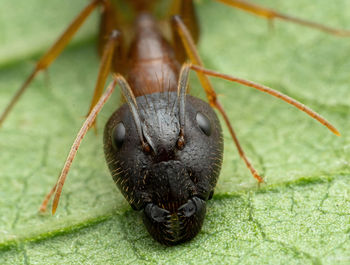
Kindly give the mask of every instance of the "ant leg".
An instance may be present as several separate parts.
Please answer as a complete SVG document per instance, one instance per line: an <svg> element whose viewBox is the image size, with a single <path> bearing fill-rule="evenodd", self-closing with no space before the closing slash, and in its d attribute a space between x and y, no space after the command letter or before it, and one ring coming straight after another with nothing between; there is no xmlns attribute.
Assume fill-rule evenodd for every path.
<svg viewBox="0 0 350 265"><path fill-rule="evenodd" d="M175 16L173 21L184 44L187 54L194 65L189 66L196 71L202 85L203 86L210 104L214 107L216 107L223 117L233 139L241 156L253 175L259 182L263 181L246 157L241 147L233 129L223 108L217 98L217 95L212 86L207 76L208 75L217 77L242 84L264 92L281 99L286 102L294 106L304 112L324 125L336 135L340 136L339 131L330 123L320 115L303 104L292 98L282 93L265 86L246 80L223 74L211 70L205 69L196 49L195 45L186 27L182 22L180 17Z"/></svg>
<svg viewBox="0 0 350 265"><path fill-rule="evenodd" d="M199 30L200 32L197 15L194 7L193 0L174 0L174 3L170 13L171 16L177 15L181 16L183 22L186 26L190 32L193 39L195 43L197 43L199 38Z"/></svg>
<svg viewBox="0 0 350 265"><path fill-rule="evenodd" d="M178 35L181 40L182 44L184 47L187 55L191 62L196 65L203 66L203 63L197 51L194 40L192 39L191 34L182 20L180 16L176 15L172 17L172 25L174 30L175 30L174 34ZM205 74L198 72L197 71L197 75L205 91L210 105L214 107L217 100L217 96L210 81Z"/></svg>
<svg viewBox="0 0 350 265"><path fill-rule="evenodd" d="M101 96L109 73L110 73L112 60L116 46L119 44L121 36L120 32L116 30L113 30L110 34L109 40L108 41L105 46L102 56L98 75L97 81L95 86L94 93L90 106L89 110L87 115L89 115Z"/></svg>
<svg viewBox="0 0 350 265"><path fill-rule="evenodd" d="M197 16L194 7L193 0L175 0L171 11L171 15L179 15L188 29L195 43L197 43L199 38L199 28ZM187 57L186 52L181 39L177 33L176 35L176 28L172 27L173 35L172 33L173 39L173 43L175 48L175 52L177 60L182 63L186 61Z"/></svg>
<svg viewBox="0 0 350 265"><path fill-rule="evenodd" d="M56 41L46 53L41 57L37 63L35 68L11 100L0 117L0 127L7 116L16 103L20 98L34 78L40 71L47 69L50 65L58 56L66 46L71 39L84 22L95 8L104 2L103 0L92 0L77 16L67 28L64 32Z"/></svg>
<svg viewBox="0 0 350 265"><path fill-rule="evenodd" d="M118 81L118 77L115 77L114 79L108 87L106 91L100 98L97 103L89 114L78 133L71 148L63 168L57 182L51 190L46 196L40 208L41 213L42 212L46 211L46 207L49 201L51 196L55 193L52 209L52 215L56 212L63 186L72 163L74 159L83 138L86 134L89 129L93 124L98 114L113 92Z"/></svg>
<svg viewBox="0 0 350 265"><path fill-rule="evenodd" d="M102 57L103 53L104 53L105 47L108 41L112 31L120 28L119 25L120 24L118 20L118 14L116 14L116 11L114 6L112 6L111 1L107 1L104 5L101 11L100 20L99 30L98 41L98 52L101 57Z"/></svg>
<svg viewBox="0 0 350 265"><path fill-rule="evenodd" d="M266 8L249 2L244 0L214 0L220 2L234 8L240 9L254 14L254 15L262 17L271 21L275 19L278 19L291 22L297 24L323 31L329 34L336 35L342 37L350 37L350 31L346 30L338 29L326 26L321 24L291 16L278 12L272 9Z"/></svg>
<svg viewBox="0 0 350 265"><path fill-rule="evenodd" d="M98 41L98 51L100 56L102 57L105 51L105 48L109 40L112 31L116 30L120 31L120 37L119 35L118 45L116 45L112 61L112 66L113 72L117 72L124 75L126 74L126 63L125 61L126 57L126 53L124 48L123 37L122 26L118 18L122 16L114 5L112 7L111 1L108 1L104 6L103 12L102 12L100 20L99 32Z"/></svg>
<svg viewBox="0 0 350 265"><path fill-rule="evenodd" d="M203 72L197 71L198 77L205 91L210 105L218 110L223 117L226 124L228 128L232 138L238 150L239 154L244 161L247 167L250 171L254 178L260 183L264 182L263 178L257 172L245 154L241 146L234 130L226 114L217 97L217 95L208 77ZM178 15L173 17L174 28L176 29L178 34L181 39L184 46L187 54L192 63L196 65L203 66L202 61L197 51L193 40L188 30Z"/></svg>

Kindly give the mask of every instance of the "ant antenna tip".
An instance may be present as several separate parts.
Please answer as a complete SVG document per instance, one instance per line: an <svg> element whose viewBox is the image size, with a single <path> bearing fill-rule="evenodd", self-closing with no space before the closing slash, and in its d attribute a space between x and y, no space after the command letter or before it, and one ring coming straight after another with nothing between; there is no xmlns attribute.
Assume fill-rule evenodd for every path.
<svg viewBox="0 0 350 265"><path fill-rule="evenodd" d="M341 133L333 126L329 126L331 127L326 126L330 129L329 130L335 134L335 135L340 136L341 136Z"/></svg>

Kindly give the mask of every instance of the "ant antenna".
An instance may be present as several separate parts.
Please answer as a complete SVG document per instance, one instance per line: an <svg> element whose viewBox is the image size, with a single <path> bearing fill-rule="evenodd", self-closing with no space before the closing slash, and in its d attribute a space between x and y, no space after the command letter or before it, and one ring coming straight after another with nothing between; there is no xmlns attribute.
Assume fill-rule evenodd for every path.
<svg viewBox="0 0 350 265"><path fill-rule="evenodd" d="M135 124L143 148L146 152L150 152L150 147L155 151L156 151L155 147L145 127L146 126L142 126L141 120L136 99L131 88L123 76L119 74L114 74L114 76L117 80L117 81L121 88L123 96L124 96L132 114ZM144 139L145 137L146 141Z"/></svg>
<svg viewBox="0 0 350 265"><path fill-rule="evenodd" d="M180 71L180 73L177 91L177 95L179 102L179 112L180 130L180 134L182 134L183 136L185 124L185 105L186 93L188 86L189 76L190 64L188 63L184 63Z"/></svg>
<svg viewBox="0 0 350 265"><path fill-rule="evenodd" d="M307 114L325 126L336 135L340 137L340 132L329 122L319 114L314 111L308 107L296 100L280 92L266 86L247 80L224 74L211 70L205 68L197 65L192 65L189 66L197 72L203 73L203 74L220 78L233 82L234 82L250 87L254 88L261 91L278 98L294 106Z"/></svg>

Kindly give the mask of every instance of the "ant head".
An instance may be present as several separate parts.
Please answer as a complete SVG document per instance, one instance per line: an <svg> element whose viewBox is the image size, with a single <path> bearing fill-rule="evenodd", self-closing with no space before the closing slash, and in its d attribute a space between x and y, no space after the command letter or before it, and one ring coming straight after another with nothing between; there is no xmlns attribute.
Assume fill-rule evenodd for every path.
<svg viewBox="0 0 350 265"><path fill-rule="evenodd" d="M185 95L183 107L184 115L181 121L181 105L179 101L179 95L175 92L164 92L145 95L134 99L135 106L125 104L112 115L105 128L104 139L104 147L106 159L114 180L128 201L134 209L144 210L144 222L151 235L160 242L170 245L182 242L193 238L200 230L205 214L205 202L213 192L220 170L223 152L223 145L221 128L215 113L207 103L197 98ZM137 107L137 113L132 113Z"/></svg>

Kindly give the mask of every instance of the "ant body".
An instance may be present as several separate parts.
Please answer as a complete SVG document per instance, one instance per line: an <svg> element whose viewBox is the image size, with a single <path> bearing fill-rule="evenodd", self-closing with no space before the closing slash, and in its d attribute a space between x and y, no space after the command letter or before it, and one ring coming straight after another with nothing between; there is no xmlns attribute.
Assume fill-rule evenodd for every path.
<svg viewBox="0 0 350 265"><path fill-rule="evenodd" d="M198 25L192 0L175 1L171 11L172 42L167 41L152 14L153 8L157 1L143 0L132 0L128 1L134 11L134 22L133 33L131 37L123 30L123 24L118 19L118 7L109 0L92 0L79 14L57 41L41 59L0 117L0 125L37 73L47 68L57 57L85 20L98 5L102 7L99 43L101 62L97 81L87 117L74 142L58 181L43 201L40 211L45 211L50 198L55 194L53 202L52 213L56 211L65 180L78 148L86 132L94 125L97 115L118 83L124 96L126 103L113 113L106 125L104 135L104 150L107 163L115 182L133 209L144 211L144 222L151 235L160 242L169 245L177 244L191 239L200 231L206 211L206 201L212 198L220 170L223 153L223 145L221 129L218 119L212 107L217 109L222 116L241 156L253 176L261 183L263 179L254 168L246 156L208 78L214 76L254 88L279 98L303 111L324 125L338 136L338 130L318 114L299 102L275 90L253 82L220 73L204 68L195 46L199 36ZM232 7L239 8L267 19L281 19L319 29L335 35L350 36L349 32L335 29L281 14L274 11L239 0L216 0ZM191 69L196 72L208 98L209 104L188 94L187 90L189 73ZM114 73L112 82L104 92L105 82L110 72Z"/></svg>

